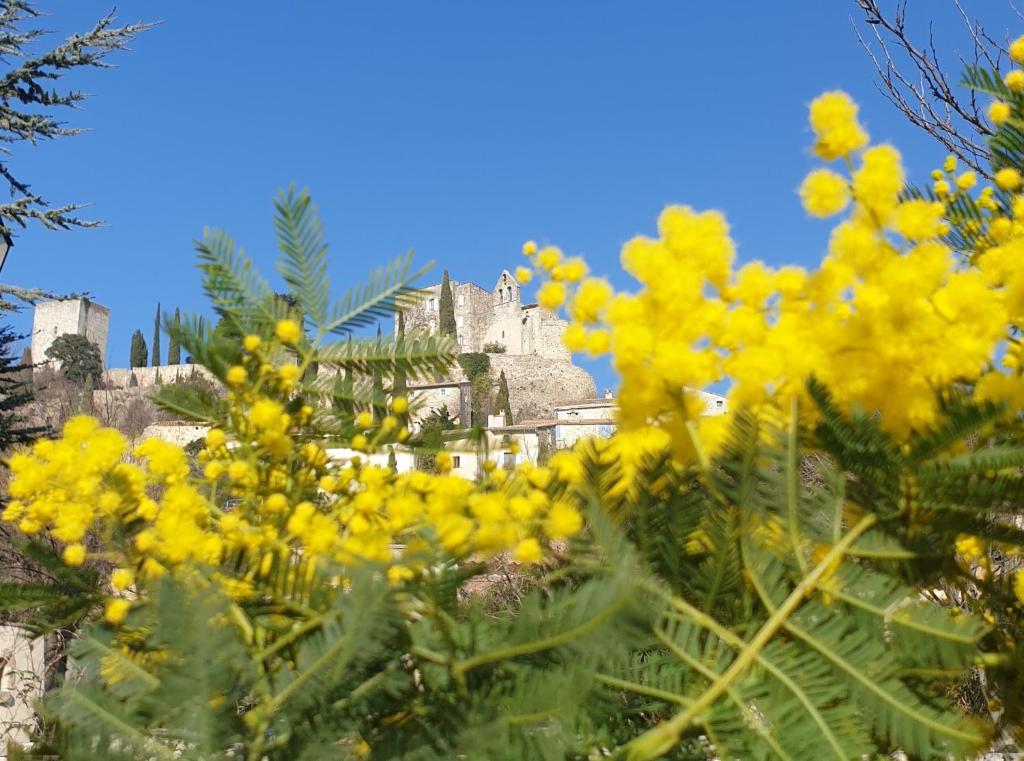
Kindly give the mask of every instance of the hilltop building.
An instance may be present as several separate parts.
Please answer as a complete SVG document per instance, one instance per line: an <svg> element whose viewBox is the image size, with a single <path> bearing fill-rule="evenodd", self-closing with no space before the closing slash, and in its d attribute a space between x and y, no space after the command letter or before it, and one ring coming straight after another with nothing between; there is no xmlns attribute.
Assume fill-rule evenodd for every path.
<svg viewBox="0 0 1024 761"><path fill-rule="evenodd" d="M46 361L46 351L58 336L65 334L71 334L84 336L99 348L102 360L106 363L110 311L108 307L97 304L85 298L75 298L41 302L35 305L31 341L31 354L34 363L42 363Z"/></svg>
<svg viewBox="0 0 1024 761"><path fill-rule="evenodd" d="M458 332L457 339L461 350L467 352L485 352L490 347L500 347L504 354L516 356L533 355L570 362L570 354L560 340L566 324L557 314L536 304L522 302L520 286L508 270L502 270L494 286L489 290L471 282L450 281ZM435 333L438 329L441 283L423 289L429 296L405 313L406 329L423 328Z"/></svg>
<svg viewBox="0 0 1024 761"><path fill-rule="evenodd" d="M597 396L594 380L585 370L573 364L571 353L562 345L561 336L567 323L555 313L534 303L523 303L521 287L508 270L502 270L491 288L486 289L472 282L450 281L460 352L488 353L493 380L505 372L514 420L553 416L555 405ZM428 410L444 405L452 418L464 424L467 401L465 386L469 381L457 367L445 378L427 383L410 384L410 398ZM436 333L439 327L441 282L424 289L426 298L404 313L406 331L421 330ZM398 330L396 317L394 331Z"/></svg>

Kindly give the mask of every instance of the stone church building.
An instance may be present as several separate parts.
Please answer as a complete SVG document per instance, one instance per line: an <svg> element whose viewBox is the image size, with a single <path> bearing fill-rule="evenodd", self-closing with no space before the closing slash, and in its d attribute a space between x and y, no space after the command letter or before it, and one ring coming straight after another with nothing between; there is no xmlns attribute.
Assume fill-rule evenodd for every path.
<svg viewBox="0 0 1024 761"><path fill-rule="evenodd" d="M502 270L493 288L487 290L472 282L450 281L453 298L459 345L464 352L484 352L486 347L501 346L507 355L536 355L569 361L570 355L561 342L561 334L566 324L558 315L535 304L522 303L520 286L508 270ZM424 328L435 333L438 328L441 283L423 289L429 295L414 308L405 313L406 329Z"/></svg>
<svg viewBox="0 0 1024 761"><path fill-rule="evenodd" d="M491 289L486 289L472 282L450 281L459 346L462 352L485 352L490 356L491 373L494 380L504 371L510 389L510 402L515 420L552 417L556 406L582 399L593 399L596 395L595 382L588 372L573 364L571 353L562 345L561 336L567 323L555 313L534 303L523 303L521 287L508 270L502 270ZM444 404L453 417L463 418L465 399L456 389L465 379L456 367L450 378L411 389L427 409ZM406 331L419 329L434 333L438 331L441 283L423 288L425 298L405 314ZM397 334L397 318L393 329Z"/></svg>

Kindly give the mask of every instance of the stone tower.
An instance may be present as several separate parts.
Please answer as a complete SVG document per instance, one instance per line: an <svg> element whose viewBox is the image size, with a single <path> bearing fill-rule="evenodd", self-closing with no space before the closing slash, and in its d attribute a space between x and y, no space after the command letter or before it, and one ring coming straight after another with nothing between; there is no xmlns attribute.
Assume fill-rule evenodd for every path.
<svg viewBox="0 0 1024 761"><path fill-rule="evenodd" d="M41 363L46 361L46 351L57 337L64 334L75 334L84 336L99 348L102 360L106 363L110 309L84 298L39 302L34 309L33 324L31 340L31 351L33 363Z"/></svg>

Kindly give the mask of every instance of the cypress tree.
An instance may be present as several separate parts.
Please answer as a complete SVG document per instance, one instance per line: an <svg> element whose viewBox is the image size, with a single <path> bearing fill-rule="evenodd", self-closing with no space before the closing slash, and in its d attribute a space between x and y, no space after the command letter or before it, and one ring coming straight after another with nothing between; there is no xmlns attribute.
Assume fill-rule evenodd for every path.
<svg viewBox="0 0 1024 761"><path fill-rule="evenodd" d="M350 416L354 414L354 405L353 398L354 382L350 363L346 363L343 373L339 373L335 378L334 385L334 391L332 405L335 411L340 415ZM350 335L347 344L347 355L351 357L352 345L352 340Z"/></svg>
<svg viewBox="0 0 1024 761"><path fill-rule="evenodd" d="M169 339L168 360L168 364L176 365L181 363L181 351L180 342L177 335L177 329L180 325L180 309L176 307L172 323L175 329L170 335Z"/></svg>
<svg viewBox="0 0 1024 761"><path fill-rule="evenodd" d="M161 316L160 304L158 303L156 311L154 330L154 334L152 346L152 366L156 367L160 365L160 314Z"/></svg>
<svg viewBox="0 0 1024 761"><path fill-rule="evenodd" d="M499 385L497 398L495 402L495 409L504 415L505 425L511 425L513 421L513 417L510 404L509 390L506 377L504 371L502 370L499 377Z"/></svg>
<svg viewBox="0 0 1024 761"><path fill-rule="evenodd" d="M93 415L94 409L95 375L90 375L85 378L79 404L79 412L89 415Z"/></svg>
<svg viewBox="0 0 1024 761"><path fill-rule="evenodd" d="M387 414L386 399L383 388L383 377L378 363L375 363L372 373L372 403L374 418L377 422L381 421ZM376 340L376 354L380 356L382 345L382 337L380 325L378 324Z"/></svg>
<svg viewBox="0 0 1024 761"><path fill-rule="evenodd" d="M129 364L131 368L140 367L145 367L148 363L148 349L141 330L136 330L132 335L130 353L130 360Z"/></svg>
<svg viewBox="0 0 1024 761"><path fill-rule="evenodd" d="M392 398L405 397L407 394L407 376L405 366L400 366L396 368L393 380L392 394ZM405 330L404 312L398 312L398 321L396 342L399 349L404 348Z"/></svg>
<svg viewBox="0 0 1024 761"><path fill-rule="evenodd" d="M25 382L31 384L34 378L34 365L32 358L31 348L27 345L22 352L20 363L20 377Z"/></svg>
<svg viewBox="0 0 1024 761"><path fill-rule="evenodd" d="M439 331L440 335L447 335L457 340L457 325L454 310L454 304L448 271L444 270L439 299Z"/></svg>

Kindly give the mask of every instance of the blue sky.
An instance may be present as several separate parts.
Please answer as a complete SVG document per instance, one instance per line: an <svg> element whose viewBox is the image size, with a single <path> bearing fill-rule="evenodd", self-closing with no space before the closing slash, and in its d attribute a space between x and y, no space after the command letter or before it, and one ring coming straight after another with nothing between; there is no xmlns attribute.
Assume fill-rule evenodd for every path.
<svg viewBox="0 0 1024 761"><path fill-rule="evenodd" d="M943 160L943 151L907 125L873 88L873 72L851 29L852 0L692 2L369 2L239 3L184 0L120 0L118 19L163 22L114 59L117 69L87 72L68 81L97 95L68 119L90 133L33 148L19 146L9 165L52 202L88 201L104 229L69 232L23 231L3 271L3 282L67 292L84 290L112 309L108 364L126 366L131 332L140 327L150 342L155 304L205 312L192 244L206 225L228 229L269 275L275 258L271 213L275 191L293 181L312 189L331 242L331 277L337 294L398 253L414 248L419 262L435 261L455 278L490 285L501 269L519 263L521 242L531 237L586 256L596 271L629 287L618 266L618 247L635 233L652 233L658 212L670 202L726 211L743 260L811 264L822 256L829 226L805 219L794 190L813 165L805 105L822 90L841 87L858 99L872 138L897 143L913 176L920 178ZM950 68L967 43L951 0L912 0L908 24L920 37L932 20ZM109 1L39 0L46 26L63 34L84 29L109 9ZM1007 5L979 1L996 36L1019 33ZM585 363L600 387L614 383L606 363ZM14 322L27 333L30 309Z"/></svg>

